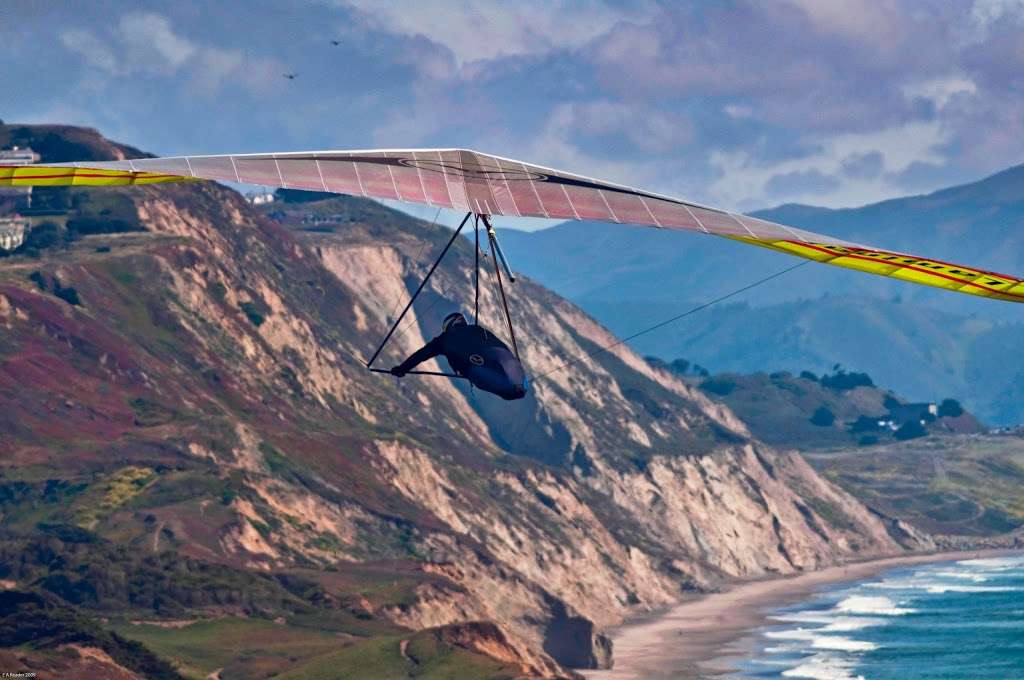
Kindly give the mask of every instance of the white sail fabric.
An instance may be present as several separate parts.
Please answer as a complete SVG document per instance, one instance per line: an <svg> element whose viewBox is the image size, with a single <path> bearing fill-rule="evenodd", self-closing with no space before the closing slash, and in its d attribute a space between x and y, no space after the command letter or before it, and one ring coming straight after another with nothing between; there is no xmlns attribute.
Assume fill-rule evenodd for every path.
<svg viewBox="0 0 1024 680"><path fill-rule="evenodd" d="M390 199L489 215L604 221L708 233L841 267L973 295L1024 303L1024 281L1019 277L850 243L833 237L603 181L506 158L462 149L416 149L404 150L335 151L169 157L107 162L86 162L0 167L0 186L111 186L199 180L217 180Z"/></svg>
<svg viewBox="0 0 1024 680"><path fill-rule="evenodd" d="M170 157L123 161L52 164L58 167L137 172L339 193L410 202L491 215L605 221L694 231L761 240L784 240L852 245L843 241L763 220L502 157L461 149L419 149L407 150L337 151Z"/></svg>

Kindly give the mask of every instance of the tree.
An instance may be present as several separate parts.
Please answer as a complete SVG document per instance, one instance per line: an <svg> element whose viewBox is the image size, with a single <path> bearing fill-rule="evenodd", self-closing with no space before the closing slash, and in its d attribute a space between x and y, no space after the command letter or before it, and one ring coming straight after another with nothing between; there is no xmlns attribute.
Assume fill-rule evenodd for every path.
<svg viewBox="0 0 1024 680"><path fill-rule="evenodd" d="M22 250L42 250L62 244L65 241L62 229L55 223L47 221L38 225L27 233L23 243L19 248Z"/></svg>
<svg viewBox="0 0 1024 680"><path fill-rule="evenodd" d="M860 415L850 426L850 432L854 433L879 431L881 428L878 423L879 418L865 415Z"/></svg>
<svg viewBox="0 0 1024 680"><path fill-rule="evenodd" d="M960 403L956 399L947 398L941 402L938 408L938 417L957 417L963 414L964 410Z"/></svg>
<svg viewBox="0 0 1024 680"><path fill-rule="evenodd" d="M810 422L814 425L821 427L829 427L833 425L835 421L835 416L833 412L824 405L817 408L810 419Z"/></svg>
<svg viewBox="0 0 1024 680"><path fill-rule="evenodd" d="M690 367L691 363L687 360L682 358L677 358L670 363L671 370L676 373L681 375L685 375Z"/></svg>
<svg viewBox="0 0 1024 680"><path fill-rule="evenodd" d="M859 386L873 387L874 384L871 378L865 373L847 372L840 370L832 375L826 375L821 378L820 382L822 386L839 391L843 391L853 389Z"/></svg>
<svg viewBox="0 0 1024 680"><path fill-rule="evenodd" d="M923 425L917 420L913 420L905 423L894 433L896 439L903 441L925 436L927 435L927 431Z"/></svg>

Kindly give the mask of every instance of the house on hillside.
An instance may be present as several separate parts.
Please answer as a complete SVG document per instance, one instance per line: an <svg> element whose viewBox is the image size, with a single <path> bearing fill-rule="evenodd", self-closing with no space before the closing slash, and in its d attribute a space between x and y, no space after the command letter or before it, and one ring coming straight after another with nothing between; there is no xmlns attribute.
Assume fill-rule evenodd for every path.
<svg viewBox="0 0 1024 680"><path fill-rule="evenodd" d="M938 404L927 402L920 403L911 403L891 405L887 418L894 422L895 426L898 427L909 422L918 422L921 426L929 422L934 422L938 416Z"/></svg>
<svg viewBox="0 0 1024 680"><path fill-rule="evenodd" d="M276 199L275 195L270 192L249 192L245 194L245 198L251 205L263 205L273 203Z"/></svg>
<svg viewBox="0 0 1024 680"><path fill-rule="evenodd" d="M28 230L29 225L28 220L16 215L9 217L0 217L0 249L7 251L12 251L24 242L25 235Z"/></svg>
<svg viewBox="0 0 1024 680"><path fill-rule="evenodd" d="M0 149L0 166L25 165L37 163L41 157L29 147L14 146L8 149ZM31 207L32 187L0 187L0 203L6 199L12 200L18 209Z"/></svg>
<svg viewBox="0 0 1024 680"><path fill-rule="evenodd" d="M933 422L938 418L938 407L935 403L924 402L920 403L889 403L889 413L882 416L870 416L862 415L850 425L850 431L863 433L867 432L896 431L905 425L912 423L923 426Z"/></svg>

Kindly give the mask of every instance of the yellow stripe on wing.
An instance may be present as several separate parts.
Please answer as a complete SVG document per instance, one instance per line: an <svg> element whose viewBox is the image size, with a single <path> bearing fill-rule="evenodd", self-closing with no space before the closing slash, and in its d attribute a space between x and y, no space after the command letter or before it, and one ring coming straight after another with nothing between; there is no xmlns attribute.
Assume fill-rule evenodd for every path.
<svg viewBox="0 0 1024 680"><path fill-rule="evenodd" d="M36 186L118 186L176 182L201 181L194 178L175 175L117 170L70 167L38 166L0 166L0 187L7 186L21 187Z"/></svg>
<svg viewBox="0 0 1024 680"><path fill-rule="evenodd" d="M1018 278L940 261L881 250L832 244L786 240L765 240L749 237L727 236L732 239L824 263L864 272L967 294L1015 302L1024 302L1024 280Z"/></svg>

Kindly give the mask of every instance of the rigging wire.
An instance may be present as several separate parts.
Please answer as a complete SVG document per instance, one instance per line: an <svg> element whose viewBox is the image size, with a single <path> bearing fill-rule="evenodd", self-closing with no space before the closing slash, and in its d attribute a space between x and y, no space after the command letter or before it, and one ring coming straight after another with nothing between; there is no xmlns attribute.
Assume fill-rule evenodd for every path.
<svg viewBox="0 0 1024 680"><path fill-rule="evenodd" d="M809 259L805 260L709 301L696 306L684 312L601 347L591 352L584 354L540 375L533 379L536 382L579 362L599 354L607 352L629 341L681 319L750 290L810 263Z"/></svg>

